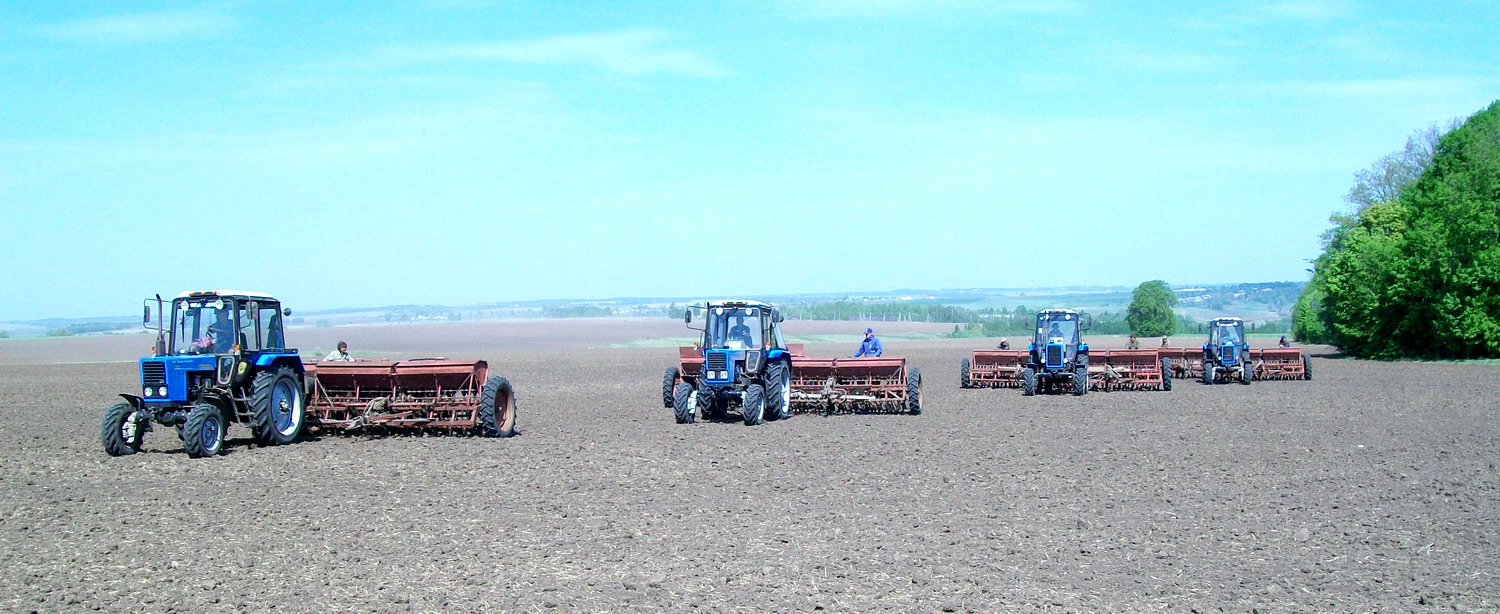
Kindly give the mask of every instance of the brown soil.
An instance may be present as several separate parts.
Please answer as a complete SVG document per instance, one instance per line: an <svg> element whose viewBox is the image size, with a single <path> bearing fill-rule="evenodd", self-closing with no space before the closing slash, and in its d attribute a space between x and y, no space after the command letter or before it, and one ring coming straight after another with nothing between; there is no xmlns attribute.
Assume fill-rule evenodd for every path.
<svg viewBox="0 0 1500 614"><path fill-rule="evenodd" d="M925 371L925 415L802 417L752 428L732 423L675 424L660 400L660 372L676 357L672 348L585 350L580 340L602 330L559 322L560 343L541 337L482 337L431 326L397 344L384 327L329 333L422 354L479 355L518 386L521 436L508 440L437 437L314 437L286 447L256 448L237 424L223 457L193 460L166 428L149 434L144 454L106 457L96 437L101 410L137 382L134 364L0 365L0 611L501 611L572 610L837 611L1492 611L1500 607L1500 459L1497 367L1471 365L1378 363L1315 357L1315 381L1208 386L1178 379L1175 391L1023 398L1018 390L960 390L958 361L986 340L886 344ZM93 340L49 340L62 356L87 356ZM810 354L833 355L853 348L813 345ZM662 335L681 335L669 320Z"/></svg>

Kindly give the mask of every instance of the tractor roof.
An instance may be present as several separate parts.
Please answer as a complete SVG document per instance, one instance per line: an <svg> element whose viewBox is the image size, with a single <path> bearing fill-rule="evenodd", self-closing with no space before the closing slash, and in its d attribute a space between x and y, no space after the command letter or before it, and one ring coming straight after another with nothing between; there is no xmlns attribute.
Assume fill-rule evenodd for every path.
<svg viewBox="0 0 1500 614"><path fill-rule="evenodd" d="M189 291L181 293L175 298L179 299L184 298L209 297L215 296L235 298L236 297L256 299L265 299L273 301L278 300L266 293L250 291L224 290L211 290L209 291Z"/></svg>
<svg viewBox="0 0 1500 614"><path fill-rule="evenodd" d="M1218 322L1225 321L1230 322L1243 323L1243 319L1236 317L1222 316L1220 317L1216 317L1211 321Z"/></svg>
<svg viewBox="0 0 1500 614"><path fill-rule="evenodd" d="M1077 311L1070 309L1045 309L1038 312L1040 314L1072 314L1076 315Z"/></svg>
<svg viewBox="0 0 1500 614"><path fill-rule="evenodd" d="M722 300L718 301L710 301L708 304L709 307L756 307L775 308L774 304L753 300Z"/></svg>

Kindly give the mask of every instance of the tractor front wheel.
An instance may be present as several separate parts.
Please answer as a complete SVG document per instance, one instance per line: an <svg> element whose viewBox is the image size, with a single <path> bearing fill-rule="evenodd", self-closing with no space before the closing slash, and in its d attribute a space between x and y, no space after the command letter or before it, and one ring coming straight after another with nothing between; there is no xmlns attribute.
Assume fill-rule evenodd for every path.
<svg viewBox="0 0 1500 614"><path fill-rule="evenodd" d="M1028 367L1022 369L1021 374L1023 396L1034 396L1037 391L1037 374L1032 368Z"/></svg>
<svg viewBox="0 0 1500 614"><path fill-rule="evenodd" d="M1202 383L1211 385L1215 383L1215 366L1211 361L1205 360L1202 366Z"/></svg>
<svg viewBox="0 0 1500 614"><path fill-rule="evenodd" d="M907 409L911 415L920 415L922 412L921 393L921 371L917 368L913 367L908 373L907 384Z"/></svg>
<svg viewBox="0 0 1500 614"><path fill-rule="evenodd" d="M1239 377L1240 382L1244 385L1250 385L1253 378L1253 367L1249 364L1241 362Z"/></svg>
<svg viewBox="0 0 1500 614"><path fill-rule="evenodd" d="M516 434L517 412L517 404L512 386L505 377L495 376L489 378L483 389L478 413L480 435L487 437L510 437Z"/></svg>
<svg viewBox="0 0 1500 614"><path fill-rule="evenodd" d="M765 376L766 406L768 411L766 418L773 421L788 418L790 411L790 385L791 375L787 363L782 361L776 361L766 365Z"/></svg>
<svg viewBox="0 0 1500 614"><path fill-rule="evenodd" d="M109 407L104 414L101 426L101 442L106 452L111 456L121 456L133 454L140 451L146 424L140 418L134 406L126 402L121 402Z"/></svg>
<svg viewBox="0 0 1500 614"><path fill-rule="evenodd" d="M304 387L294 370L283 366L271 371L266 371L256 374L252 382L250 404L252 412L252 428L257 442L263 445L282 445L290 443L299 435L303 425L305 404Z"/></svg>
<svg viewBox="0 0 1500 614"><path fill-rule="evenodd" d="M675 386L673 393L673 406L676 423L685 424L694 422L696 400L692 386L686 383L680 383Z"/></svg>
<svg viewBox="0 0 1500 614"><path fill-rule="evenodd" d="M764 423L764 414L766 399L764 387L759 384L751 384L745 390L742 401L742 415L745 426L756 426Z"/></svg>
<svg viewBox="0 0 1500 614"><path fill-rule="evenodd" d="M1075 368L1072 379L1073 393L1076 396L1081 396L1087 393L1088 387L1088 371L1086 366L1079 366Z"/></svg>
<svg viewBox="0 0 1500 614"><path fill-rule="evenodd" d="M221 451L227 429L227 423L223 412L216 406L210 403L202 402L193 405L182 428L182 434L184 447L188 455L193 458L213 457Z"/></svg>

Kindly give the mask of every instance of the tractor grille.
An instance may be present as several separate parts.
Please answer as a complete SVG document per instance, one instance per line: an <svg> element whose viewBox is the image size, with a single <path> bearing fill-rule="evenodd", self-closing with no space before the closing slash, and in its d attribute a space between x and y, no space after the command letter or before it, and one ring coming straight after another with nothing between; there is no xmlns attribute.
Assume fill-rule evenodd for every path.
<svg viewBox="0 0 1500 614"><path fill-rule="evenodd" d="M1235 363L1236 359L1236 349L1234 345L1226 344L1221 347L1221 354L1220 354L1222 362L1229 364Z"/></svg>
<svg viewBox="0 0 1500 614"><path fill-rule="evenodd" d="M1060 344L1048 344L1045 348L1045 362L1048 367L1060 367L1063 362L1064 347Z"/></svg>
<svg viewBox="0 0 1500 614"><path fill-rule="evenodd" d="M718 352L709 352L706 357L705 370L711 373L715 372L728 371L727 360L727 354ZM709 379L722 379L713 375L709 375Z"/></svg>
<svg viewBox="0 0 1500 614"><path fill-rule="evenodd" d="M165 377L165 367L164 363L158 362L146 362L142 364L142 383L146 386L164 386L166 382Z"/></svg>

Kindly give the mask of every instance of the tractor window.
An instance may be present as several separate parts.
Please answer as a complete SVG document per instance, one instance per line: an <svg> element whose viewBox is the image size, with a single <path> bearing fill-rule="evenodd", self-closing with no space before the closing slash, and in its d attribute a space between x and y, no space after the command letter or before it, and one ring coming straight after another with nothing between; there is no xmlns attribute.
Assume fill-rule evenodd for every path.
<svg viewBox="0 0 1500 614"><path fill-rule="evenodd" d="M248 308L244 305L238 305L236 311L240 327L235 341L242 349L251 351L259 349L258 345L259 341L256 329L255 313L253 304Z"/></svg>
<svg viewBox="0 0 1500 614"><path fill-rule="evenodd" d="M1239 344L1241 341L1241 336L1239 332L1239 327L1231 324L1226 325L1221 325L1217 327L1219 334L1218 344Z"/></svg>
<svg viewBox="0 0 1500 614"><path fill-rule="evenodd" d="M260 349L283 349L285 345L282 329L281 315L276 305L261 306L259 310L260 338Z"/></svg>
<svg viewBox="0 0 1500 614"><path fill-rule="evenodd" d="M180 300L174 303L172 327L173 354L228 353L234 344L235 331L232 321L232 306L219 299L207 300Z"/></svg>
<svg viewBox="0 0 1500 614"><path fill-rule="evenodd" d="M1039 345L1058 341L1065 344L1072 344L1076 342L1077 326L1077 318L1070 315L1051 318L1041 318L1038 324L1038 336L1040 340Z"/></svg>
<svg viewBox="0 0 1500 614"><path fill-rule="evenodd" d="M761 310L757 308L743 308L722 307L711 310L709 336L713 347L733 349L748 349L761 347L764 329L761 319Z"/></svg>

